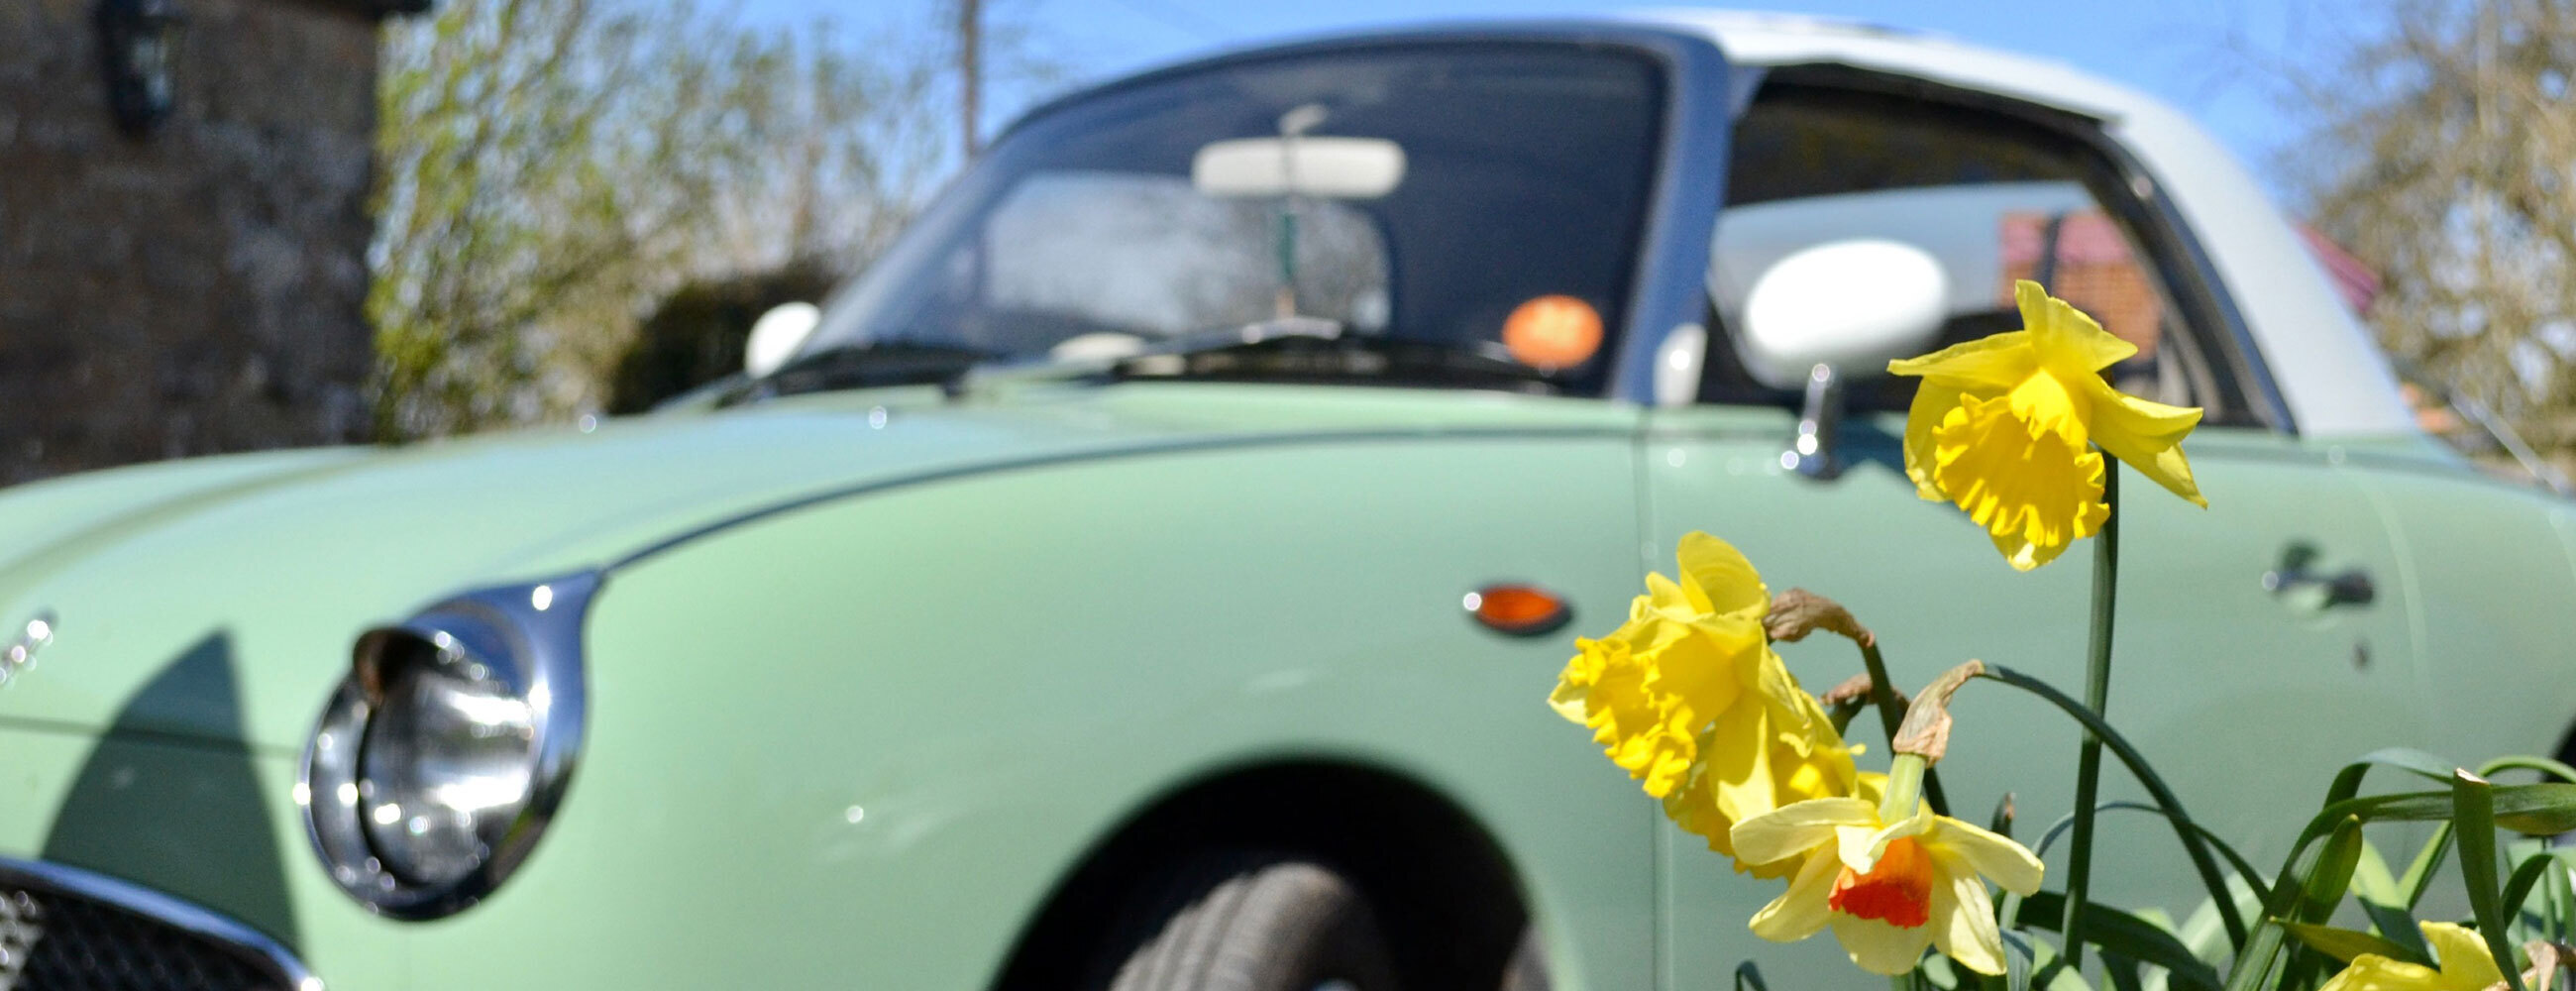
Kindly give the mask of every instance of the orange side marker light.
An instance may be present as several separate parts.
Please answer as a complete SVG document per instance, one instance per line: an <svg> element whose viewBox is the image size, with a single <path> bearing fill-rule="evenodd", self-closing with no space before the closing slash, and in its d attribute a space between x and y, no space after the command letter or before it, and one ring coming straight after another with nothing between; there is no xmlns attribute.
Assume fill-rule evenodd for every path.
<svg viewBox="0 0 2576 991"><path fill-rule="evenodd" d="M1572 610L1562 598L1542 588L1523 583L1496 583L1466 594L1462 603L1477 622L1495 631L1514 636L1534 636L1546 634L1564 626L1572 618Z"/></svg>

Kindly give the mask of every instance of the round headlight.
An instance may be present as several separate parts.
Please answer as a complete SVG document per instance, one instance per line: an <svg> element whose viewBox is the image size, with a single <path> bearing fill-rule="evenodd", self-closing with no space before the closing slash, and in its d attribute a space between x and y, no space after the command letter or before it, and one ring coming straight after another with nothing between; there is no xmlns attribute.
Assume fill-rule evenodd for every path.
<svg viewBox="0 0 2576 991"><path fill-rule="evenodd" d="M561 800L580 750L585 700L580 641L584 613L600 578L590 572L546 583L481 590L456 597L403 622L361 636L350 668L327 704L306 750L303 778L294 791L317 853L337 886L375 911L409 920L442 917L474 904L510 875L528 856Z"/></svg>
<svg viewBox="0 0 2576 991"><path fill-rule="evenodd" d="M370 843L385 867L404 880L419 885L445 885L461 881L485 860L527 802L537 753L530 704L488 677L477 678L464 665L412 663L393 673L382 702L364 732L358 765L359 814Z"/></svg>

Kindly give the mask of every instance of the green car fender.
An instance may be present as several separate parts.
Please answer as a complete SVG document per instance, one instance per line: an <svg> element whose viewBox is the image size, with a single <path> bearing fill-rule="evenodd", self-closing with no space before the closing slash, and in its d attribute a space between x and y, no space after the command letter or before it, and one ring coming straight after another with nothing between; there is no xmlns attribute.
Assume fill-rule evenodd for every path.
<svg viewBox="0 0 2576 991"><path fill-rule="evenodd" d="M1549 925L1571 983L1649 985L1653 810L1542 702L1567 652L1563 637L1509 638L1470 622L1461 597L1484 582L1520 579L1558 590L1594 626L1623 615L1639 566L1632 435L1598 427L1307 437L986 469L929 483L896 483L730 524L611 569L587 619L590 729L563 811L527 865L483 906L418 929L413 983L442 987L514 973L538 984L983 986L997 976L1054 898L1112 897L1121 885L1070 886L1077 866L1156 823L1154 810L1239 780L1294 781L1330 828L1405 833L1418 806L1454 808L1461 831L1403 856L1463 858L1482 842ZM1298 842L1285 823L1230 821L1192 833L1209 844ZM1389 895L1388 926L1426 925Z"/></svg>

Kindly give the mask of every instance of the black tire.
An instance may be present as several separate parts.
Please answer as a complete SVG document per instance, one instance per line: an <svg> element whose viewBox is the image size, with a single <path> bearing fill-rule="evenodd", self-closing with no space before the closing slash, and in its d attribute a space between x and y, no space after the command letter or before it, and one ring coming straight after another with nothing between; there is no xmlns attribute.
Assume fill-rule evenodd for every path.
<svg viewBox="0 0 2576 991"><path fill-rule="evenodd" d="M1108 991L1318 991L1397 991L1392 955L1367 899L1353 883L1327 866L1289 856L1237 853L1202 858L1175 872L1131 919L1129 948L1106 984Z"/></svg>

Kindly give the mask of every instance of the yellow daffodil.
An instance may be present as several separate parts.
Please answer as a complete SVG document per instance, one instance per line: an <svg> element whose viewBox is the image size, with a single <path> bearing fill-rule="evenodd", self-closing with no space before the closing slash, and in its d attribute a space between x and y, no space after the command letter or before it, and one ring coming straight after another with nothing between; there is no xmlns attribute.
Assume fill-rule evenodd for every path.
<svg viewBox="0 0 2576 991"><path fill-rule="evenodd" d="M1649 574L1647 594L1634 600L1627 622L1605 638L1577 640L1578 653L1566 666L1549 701L1566 718L1590 727L1612 760L1632 774L1682 828L1706 837L1712 850L1733 855L1729 829L1735 822L1797 800L1854 793L1863 784L1847 747L1816 700L1803 690L1771 649L1762 623L1771 606L1768 591L1745 556L1720 539L1696 531L1684 538L1678 551L1679 581Z"/></svg>
<svg viewBox="0 0 2576 991"><path fill-rule="evenodd" d="M1803 940L1830 926L1854 963L1876 974L1895 975L1913 969L1927 946L1935 946L1962 966L1991 975L2005 972L2003 951L1984 877L2025 896L2038 890L2043 874L2042 862L2014 841L1952 818L1934 815L1918 801L1910 818L1886 823L1877 804L1860 798L1824 798L1798 802L1736 823L1731 834L1738 858L1749 863L1794 862L1798 867L1786 891L1751 918L1753 933L1778 943Z"/></svg>
<svg viewBox="0 0 2576 991"><path fill-rule="evenodd" d="M1890 362L1891 373L1922 377L1904 432L1906 469L1925 500L1954 502L1982 527L2016 570L2029 570L2053 560L2073 541L2096 533L2109 511L2102 499L2105 451L2180 497L2206 508L2179 442L2198 424L2202 410L2161 404L2119 393L2104 380L2099 371L2135 354L2136 347L2102 330L2094 320L2029 280L2016 283L2016 298L2026 328L1964 343L1925 356Z"/></svg>
<svg viewBox="0 0 2576 991"><path fill-rule="evenodd" d="M2356 955L2347 967L2322 986L2319 991L2480 991L2504 985L2504 978L2482 938L2475 931L2450 923L2422 922L2419 929L2440 965L2438 970L2373 954Z"/></svg>

